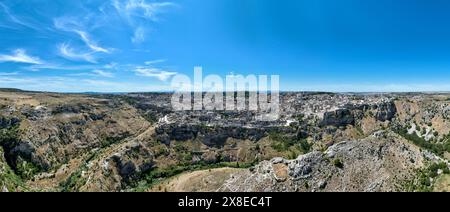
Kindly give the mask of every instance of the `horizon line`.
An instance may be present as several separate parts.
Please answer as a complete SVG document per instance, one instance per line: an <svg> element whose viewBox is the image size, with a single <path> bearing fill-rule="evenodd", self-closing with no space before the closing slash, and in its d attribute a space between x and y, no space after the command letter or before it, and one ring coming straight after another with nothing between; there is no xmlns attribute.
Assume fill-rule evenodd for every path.
<svg viewBox="0 0 450 212"><path fill-rule="evenodd" d="M154 93L174 93L177 91L171 91L167 90L163 91L65 91L67 92L59 91L37 90L29 90L17 88L4 88L0 87L0 92L17 92L40 93L45 93L68 94L131 94ZM321 93L344 94L416 94L414 93L421 94L450 94L450 91L331 91L309 90L280 90L279 93ZM247 91L249 90L241 91L222 91L222 93L233 92L260 92L258 91ZM209 92L205 91L204 93L217 93L215 92ZM191 93L199 93L197 92L191 91ZM266 91L270 93L273 91Z"/></svg>

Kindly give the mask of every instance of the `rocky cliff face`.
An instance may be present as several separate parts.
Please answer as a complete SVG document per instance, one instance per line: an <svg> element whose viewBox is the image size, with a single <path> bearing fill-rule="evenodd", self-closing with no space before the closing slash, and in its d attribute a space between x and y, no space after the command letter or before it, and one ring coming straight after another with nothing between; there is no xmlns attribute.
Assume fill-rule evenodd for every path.
<svg viewBox="0 0 450 212"><path fill-rule="evenodd" d="M389 101L391 102L384 103L376 106L375 110L376 110L375 118L379 121L385 122L383 121L389 121L396 117L395 116L397 112L396 106L394 102L393 101Z"/></svg>
<svg viewBox="0 0 450 212"><path fill-rule="evenodd" d="M250 140L256 142L269 135L269 132L285 133L287 134L296 132L294 129L281 127L269 127L261 126L261 128L247 128L236 126L216 126L194 125L189 125L172 124L166 125L159 126L156 130L156 136L159 141L166 144L170 143L172 141L185 141L199 139L206 145L212 147L223 147L227 140L231 138L241 140Z"/></svg>
<svg viewBox="0 0 450 212"><path fill-rule="evenodd" d="M326 112L324 114L323 119L318 126L329 126L344 127L350 125L354 125L362 120L367 112L377 121L383 122L387 121L391 121L395 116L397 112L396 105L392 100L388 102L384 102L371 105L364 104L360 105L350 105L346 106L342 109L338 109L334 111Z"/></svg>
<svg viewBox="0 0 450 212"><path fill-rule="evenodd" d="M60 167L68 164L75 160L84 160L87 155L91 155L116 143L121 143L126 139L145 131L150 127L150 123L145 120L134 108L115 99L94 98L83 95L73 95L30 93L22 94L12 95L4 94L8 97L3 100L1 109L0 128L4 133L0 143L4 151L3 155L9 167L25 180L30 180L40 173L47 173L43 175L55 176L51 172L57 172ZM120 157L114 157L122 178L127 179L133 177L131 164L127 160L123 161ZM137 169L147 169L144 167L133 167ZM142 153L142 157L148 156Z"/></svg>
<svg viewBox="0 0 450 212"><path fill-rule="evenodd" d="M366 139L355 141L343 142L332 146L325 152L313 152L301 156L294 160L286 160L282 158L276 158L270 161L263 162L248 171L237 174L224 184L220 191L242 192L255 191L335 191L395 191L402 190L402 184L412 178L415 170L423 167L426 162L432 160L416 147L394 134L381 131Z"/></svg>
<svg viewBox="0 0 450 212"><path fill-rule="evenodd" d="M60 105L53 111L51 116L43 119L33 120L28 119L24 124L29 126L23 133L22 140L31 140L38 153L43 155L45 163L52 167L62 164L82 154L90 151L96 148L101 148L122 140L130 136L145 130L150 125L130 107L105 103L109 105L102 106L90 104L87 104L82 107L91 108L78 111L79 108L69 105ZM101 109L96 109L96 107L101 107Z"/></svg>
<svg viewBox="0 0 450 212"><path fill-rule="evenodd" d="M338 109L338 110L330 112L326 112L323 119L320 124L320 126L329 126L344 127L349 125L353 125L355 124L355 120L354 115L353 115L351 110L347 109Z"/></svg>

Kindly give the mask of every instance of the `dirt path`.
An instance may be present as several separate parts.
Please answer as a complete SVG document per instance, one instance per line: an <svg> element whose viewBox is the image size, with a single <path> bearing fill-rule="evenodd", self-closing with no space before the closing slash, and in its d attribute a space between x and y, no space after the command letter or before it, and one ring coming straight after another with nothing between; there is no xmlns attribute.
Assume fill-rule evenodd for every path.
<svg viewBox="0 0 450 212"><path fill-rule="evenodd" d="M437 179L437 180L434 191L437 192L450 192L450 175L444 175Z"/></svg>
<svg viewBox="0 0 450 212"><path fill-rule="evenodd" d="M164 181L150 189L149 191L154 192L161 192L165 191L170 192L210 192L217 191L223 184L227 180L231 178L233 174L243 171L243 169L229 168L220 168L216 169L197 171L186 173L180 175Z"/></svg>

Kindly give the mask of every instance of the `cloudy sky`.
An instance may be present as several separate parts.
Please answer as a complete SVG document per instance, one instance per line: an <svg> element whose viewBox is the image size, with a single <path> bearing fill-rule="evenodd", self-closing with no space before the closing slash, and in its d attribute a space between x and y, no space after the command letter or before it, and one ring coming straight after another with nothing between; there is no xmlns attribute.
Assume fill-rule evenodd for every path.
<svg viewBox="0 0 450 212"><path fill-rule="evenodd" d="M0 87L6 87L45 91L74 92L96 91L101 92L158 91L170 90L170 80L177 73L193 76L194 66L202 66L206 74L217 74L225 77L228 73L280 75L281 90L362 91L450 91L450 2L439 0L340 0L169 0L165 1L155 0L0 0Z"/></svg>

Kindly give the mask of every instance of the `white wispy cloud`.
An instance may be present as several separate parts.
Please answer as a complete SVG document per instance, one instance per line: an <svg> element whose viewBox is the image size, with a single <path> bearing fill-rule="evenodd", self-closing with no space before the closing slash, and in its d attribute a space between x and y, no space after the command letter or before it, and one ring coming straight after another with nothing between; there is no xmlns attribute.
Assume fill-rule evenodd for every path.
<svg viewBox="0 0 450 212"><path fill-rule="evenodd" d="M99 76L103 77L110 78L114 77L114 74L113 73L101 70L95 70L91 72Z"/></svg>
<svg viewBox="0 0 450 212"><path fill-rule="evenodd" d="M74 30L81 38L90 49L96 52L110 53L111 51L102 47L101 47L95 42L90 38L89 34L83 31L78 30Z"/></svg>
<svg viewBox="0 0 450 212"><path fill-rule="evenodd" d="M65 43L58 45L58 50L61 56L65 58L70 60L81 61L86 61L92 63L97 63L97 62L93 55L93 52L78 52L72 48L69 44Z"/></svg>
<svg viewBox="0 0 450 212"><path fill-rule="evenodd" d="M163 12L168 8L173 7L178 5L172 2L148 2L144 0L113 0L112 3L113 5L120 14L128 17L135 16L153 20L153 21L157 21L157 15Z"/></svg>
<svg viewBox="0 0 450 212"><path fill-rule="evenodd" d="M166 62L166 60L164 59L156 59L158 60L154 60L146 61L144 64L146 65L141 65L135 66L134 71L136 75L140 76L156 78L160 80L161 81L166 81L177 74L179 73L173 71L169 71L158 67L155 67L155 65Z"/></svg>
<svg viewBox="0 0 450 212"><path fill-rule="evenodd" d="M167 61L166 59L159 59L157 60L146 61L145 64L147 65L152 65L160 63L163 63Z"/></svg>
<svg viewBox="0 0 450 212"><path fill-rule="evenodd" d="M12 23L25 27L38 31L40 30L40 28L36 26L36 25L23 20L15 15L11 13L10 9L4 3L0 2L0 9L3 10L3 13ZM6 27L10 28L12 27L7 25Z"/></svg>
<svg viewBox="0 0 450 212"><path fill-rule="evenodd" d="M109 78L113 78L114 76L115 75L111 72L100 70L94 70L90 72L74 73L66 75L68 76L85 77L96 77Z"/></svg>
<svg viewBox="0 0 450 212"><path fill-rule="evenodd" d="M115 69L120 65L118 63L112 62L110 63L103 66L103 67L107 69Z"/></svg>
<svg viewBox="0 0 450 212"><path fill-rule="evenodd" d="M19 74L19 72L0 72L0 76L14 76Z"/></svg>
<svg viewBox="0 0 450 212"><path fill-rule="evenodd" d="M177 74L176 72L166 71L156 68L148 67L138 67L135 69L135 73L139 76L150 77L156 78L162 81L166 81L172 77Z"/></svg>
<svg viewBox="0 0 450 212"><path fill-rule="evenodd" d="M133 36L131 38L132 43L143 43L146 39L146 27L149 21L155 22L159 21L159 15L164 12L171 8L179 6L175 3L171 2L150 2L143 0L112 0L112 4L116 11L121 17L125 19L128 24L133 28L134 32Z"/></svg>
<svg viewBox="0 0 450 212"><path fill-rule="evenodd" d="M45 63L47 64L32 65L24 68L27 70L31 71L50 70L60 70L73 71L82 70L95 69L100 67L100 66L95 64L91 65L71 65L61 64L53 63L55 64L49 63Z"/></svg>
<svg viewBox="0 0 450 212"><path fill-rule="evenodd" d="M143 27L139 27L134 30L134 34L132 38L131 39L133 43L137 44L141 43L145 41L145 29Z"/></svg>
<svg viewBox="0 0 450 212"><path fill-rule="evenodd" d="M54 24L55 28L63 31L70 32L77 34L79 37L85 44L89 49L90 51L89 53L85 53L91 55L95 53L106 53L108 54L112 52L112 50L108 48L102 47L95 41L93 40L91 35L87 32L86 27L84 22L76 18L70 17L62 17L58 18L54 18Z"/></svg>
<svg viewBox="0 0 450 212"><path fill-rule="evenodd" d="M5 54L0 55L0 62L11 62L18 63L37 64L43 64L44 62L40 59L37 57L35 57L27 55L26 51L22 49L17 49L10 55L3 55Z"/></svg>

